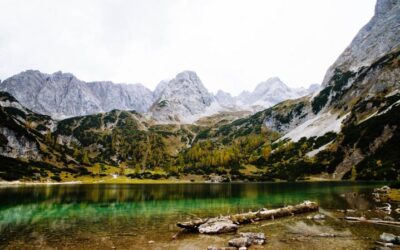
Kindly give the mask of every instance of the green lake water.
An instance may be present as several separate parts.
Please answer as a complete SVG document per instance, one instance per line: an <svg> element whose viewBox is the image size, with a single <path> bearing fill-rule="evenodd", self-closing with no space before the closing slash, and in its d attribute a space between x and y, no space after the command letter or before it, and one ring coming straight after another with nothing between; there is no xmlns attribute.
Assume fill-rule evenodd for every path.
<svg viewBox="0 0 400 250"><path fill-rule="evenodd" d="M384 183L352 182L305 182L303 183L238 183L216 184L149 184L47 185L0 187L0 249L205 249L210 245L224 246L233 235L211 236L192 234L183 235L174 240L170 238L180 230L175 225L177 221L182 221L196 217L204 217L235 213L258 209L263 207L274 208L309 200L318 202L322 210L328 213L337 213L337 209L356 209L358 213L368 213L377 206L371 199L372 189ZM240 231L263 231L270 239L268 244L253 249L265 248L276 249L310 249L319 247L320 242L327 244L334 239L319 239L307 238L300 240L293 232L303 227L307 230L322 230L345 232L350 235L339 241L330 243L341 247L328 249L358 249L371 246L381 231L391 231L397 233L397 229L374 226L363 227L345 224L341 221L329 219L321 224L310 224L305 215L242 227Z"/></svg>

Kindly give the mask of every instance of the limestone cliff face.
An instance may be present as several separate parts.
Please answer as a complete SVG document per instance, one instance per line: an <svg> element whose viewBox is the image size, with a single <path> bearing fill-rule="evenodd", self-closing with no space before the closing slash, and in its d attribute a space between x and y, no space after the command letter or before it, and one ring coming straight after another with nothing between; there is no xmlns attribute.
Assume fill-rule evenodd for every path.
<svg viewBox="0 0 400 250"><path fill-rule="evenodd" d="M370 65L378 59L396 49L400 46L400 0L378 0L376 5L374 17L363 27L355 37L350 44L329 69L326 74L323 81L323 87L332 84L332 79L336 70L357 72L361 67L365 67Z"/></svg>

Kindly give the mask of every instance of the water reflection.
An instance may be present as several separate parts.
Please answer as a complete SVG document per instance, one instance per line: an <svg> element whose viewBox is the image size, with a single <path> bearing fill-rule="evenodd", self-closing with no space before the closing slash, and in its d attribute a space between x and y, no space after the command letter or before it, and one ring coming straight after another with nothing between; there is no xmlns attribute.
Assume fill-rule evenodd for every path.
<svg viewBox="0 0 400 250"><path fill-rule="evenodd" d="M80 237L88 233L92 233L98 235L119 234L128 232L134 234L145 231L154 234L176 230L175 222L195 216L211 216L215 215L233 213L266 207L271 208L311 200L317 201L324 209L349 208L356 208L367 209L371 206L367 196L371 189L381 184L379 183L350 183L337 182L325 183L296 183L196 184L140 185L115 185L111 184L87 185L27 186L0 188L0 243L4 243L12 239L29 235L45 235L49 238L65 237L69 234ZM353 193L366 194L363 196L352 196Z"/></svg>

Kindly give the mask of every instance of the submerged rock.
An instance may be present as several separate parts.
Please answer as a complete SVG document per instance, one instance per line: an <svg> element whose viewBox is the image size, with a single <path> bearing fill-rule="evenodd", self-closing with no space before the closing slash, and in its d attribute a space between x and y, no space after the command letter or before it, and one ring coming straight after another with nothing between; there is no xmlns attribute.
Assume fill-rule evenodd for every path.
<svg viewBox="0 0 400 250"><path fill-rule="evenodd" d="M317 220L323 220L327 217L323 214L317 214L313 216L307 216L308 219Z"/></svg>
<svg viewBox="0 0 400 250"><path fill-rule="evenodd" d="M254 244L261 245L265 244L266 238L264 233L256 233L248 232L245 232L238 234L242 237L248 238L248 241L251 243L249 244Z"/></svg>
<svg viewBox="0 0 400 250"><path fill-rule="evenodd" d="M231 220L225 219L216 219L214 220L210 220L207 222L203 224L198 227L198 231L203 234L217 234L221 233L234 232L238 229L238 225L234 224Z"/></svg>
<svg viewBox="0 0 400 250"><path fill-rule="evenodd" d="M240 233L238 237L232 239L228 241L229 246L231 246L240 249L248 249L246 248L252 245L262 245L264 244L266 239L264 233L263 233L262 233L242 232L244 233Z"/></svg>
<svg viewBox="0 0 400 250"><path fill-rule="evenodd" d="M239 248L242 247L246 247L251 245L251 242L249 238L245 237L236 237L238 238L234 238L230 240L229 240L228 244L231 246Z"/></svg>

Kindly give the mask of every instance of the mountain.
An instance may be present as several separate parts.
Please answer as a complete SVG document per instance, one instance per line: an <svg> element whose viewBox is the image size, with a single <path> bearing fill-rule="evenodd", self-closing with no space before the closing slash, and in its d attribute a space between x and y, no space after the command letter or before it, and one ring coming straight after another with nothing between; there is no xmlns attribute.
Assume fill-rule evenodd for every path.
<svg viewBox="0 0 400 250"><path fill-rule="evenodd" d="M217 101L229 103L232 97L228 93L218 92L216 98L206 90L196 73L188 71L183 72L167 83L161 83L159 90L159 97L148 113L115 110L99 114L75 117L57 121L48 116L38 114L25 107L11 95L4 92L0 92L0 178L7 180L44 180L49 177L55 180L69 180L79 178L101 178L107 173L118 173L133 178L160 178L160 170L167 176L191 175L206 176L211 174L224 175L233 180L302 180L310 178L368 180L397 180L400 173L400 41L398 21L400 17L399 1L378 0L374 17L357 35L350 45L327 71L323 85L317 92L298 98L286 100L251 115L235 113L220 112L196 124L181 124L192 122L202 115L223 110ZM292 93L279 79L274 78L257 86L256 91L242 93L250 104L259 100L266 102L269 94ZM392 28L388 33L386 25ZM357 58L363 53L362 59Z"/></svg>
<svg viewBox="0 0 400 250"><path fill-rule="evenodd" d="M267 81L259 83L249 97L240 101L244 103L251 105L258 105L266 108L274 105L282 101L289 99L294 99L300 97L301 95L300 91L296 91L290 88L285 84L277 77L275 77L267 80Z"/></svg>
<svg viewBox="0 0 400 250"><path fill-rule="evenodd" d="M0 180L52 180L57 181L77 178L81 176L104 175L103 170L108 173L121 172L120 164L139 169L152 169L156 167L170 165L177 155L192 142L195 128L190 125L154 125L142 115L134 111L123 111L115 110L104 113L70 118L55 122L50 116L36 114L20 104L16 99L6 92L0 92Z"/></svg>
<svg viewBox="0 0 400 250"><path fill-rule="evenodd" d="M311 162L306 157L312 157L314 162L318 162L318 167L336 179L348 178L367 179L390 179L399 174L400 159L398 155L400 135L399 126L400 122L398 114L400 101L400 72L399 68L400 42L400 1L378 0L376 6L375 15L367 25L363 27L350 44L326 73L321 90L312 96L290 102L283 102L266 112L264 122L268 127L278 130L285 134L279 141L283 142L289 140L291 147L296 147L307 143L310 139L328 135L334 133L327 142L312 152L299 152L295 154L305 154L305 157L289 157L291 162L301 162L306 165ZM283 167L289 171L294 167L286 166L279 166L281 172Z"/></svg>
<svg viewBox="0 0 400 250"><path fill-rule="evenodd" d="M114 109L129 110L136 110L140 112L146 112L153 102L153 95L151 91L139 84L115 84L111 82L85 82L78 79L73 75L68 73L57 72L52 74L45 74L38 71L28 70L5 80L0 84L0 90L8 92L17 98L24 106L28 107L33 111L42 114L49 115L57 119L68 117L99 113L109 111Z"/></svg>
<svg viewBox="0 0 400 250"><path fill-rule="evenodd" d="M294 99L311 94L319 89L319 84L312 84L308 89L302 88L290 88L277 77L273 77L263 82L259 83L256 87L252 92L244 91L237 96L233 97L229 94L220 90L215 97L220 104L224 106L231 107L235 107L239 109L243 109L254 110L254 108L255 107L259 107L255 109L256 110L261 110L272 106L282 101L290 99Z"/></svg>
<svg viewBox="0 0 400 250"><path fill-rule="evenodd" d="M153 105L150 110L151 117L160 122L171 123L191 123L193 122L202 116L210 115L218 112L221 108L220 106L214 97L204 86L200 79L194 71L185 71L180 73L173 79L164 86L160 96Z"/></svg>
<svg viewBox="0 0 400 250"><path fill-rule="evenodd" d="M191 71L185 71L177 75L173 80L162 80L152 92L141 84L117 84L105 81L91 82L85 82L78 79L72 74L59 72L47 74L32 70L28 70L7 79L0 84L0 91L5 91L15 96L20 103L35 112L51 116L57 119L108 112L115 109L122 110L134 110L162 123L192 123L200 118L216 114L221 111L236 112L261 110L284 100L297 98L308 94L314 90L304 88L292 89L287 86L278 78L272 78L259 84L253 92L244 92L236 97L232 97L228 92L219 91L215 97L207 90L195 72Z"/></svg>
<svg viewBox="0 0 400 250"><path fill-rule="evenodd" d="M367 67L375 62L398 47L400 36L400 32L399 28L400 18L399 13L400 11L399 0L378 0L375 9L375 13L371 20L362 28L349 45L336 61L329 69L326 74L323 81L323 87L331 84L335 71L339 70L343 72L350 71L355 72L359 71L362 67Z"/></svg>
<svg viewBox="0 0 400 250"><path fill-rule="evenodd" d="M399 1L378 0L374 17L356 36L349 46L328 70L325 76L323 85L319 91L301 98L283 101L274 106L250 116L201 132L203 141L197 140L190 149L203 148L203 155L213 155L216 150L230 150L237 144L243 149L234 153L246 164L255 165L259 169L258 174L268 179L298 180L314 176L319 178L372 180L397 179L400 174L400 113L400 25L400 5ZM244 148L253 145L247 158L243 156ZM244 93L243 95L249 100L253 93ZM185 162L193 168L198 163ZM210 149L204 153L204 148Z"/></svg>

